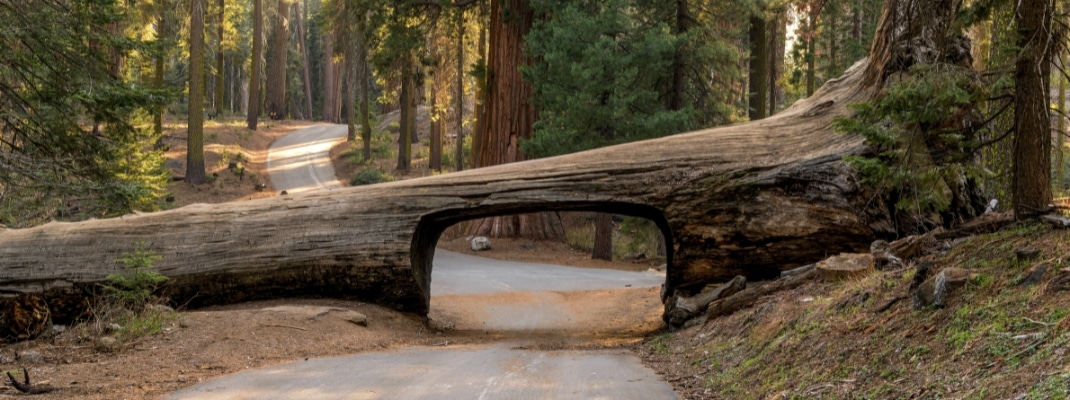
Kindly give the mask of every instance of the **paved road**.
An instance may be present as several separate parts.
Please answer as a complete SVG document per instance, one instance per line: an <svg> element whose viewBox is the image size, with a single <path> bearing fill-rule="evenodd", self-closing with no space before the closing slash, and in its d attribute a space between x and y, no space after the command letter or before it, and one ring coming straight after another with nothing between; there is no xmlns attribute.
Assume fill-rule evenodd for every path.
<svg viewBox="0 0 1070 400"><path fill-rule="evenodd" d="M503 261L440 250L436 250L433 261L431 290L432 296L441 295L476 294L522 291L528 292L551 291L571 291L660 286L665 280L664 273L644 272L634 272L598 269L578 268L553 265Z"/></svg>
<svg viewBox="0 0 1070 400"><path fill-rule="evenodd" d="M280 138L270 146L267 161L268 172L273 185L279 191L286 190L289 194L312 190L340 188L341 186L336 177L329 156L330 149L336 144L345 140L348 128L344 125L320 125L297 130Z"/></svg>
<svg viewBox="0 0 1070 400"><path fill-rule="evenodd" d="M548 352L515 350L502 346L485 348L452 350L413 348L390 353L371 353L345 357L313 359L232 375L176 392L165 399L235 400L240 399L397 399L401 400L478 399L626 399L647 400L676 399L675 394L667 384L660 382L654 373L625 351L568 351Z"/></svg>
<svg viewBox="0 0 1070 400"><path fill-rule="evenodd" d="M426 399L430 400L515 399L676 399L673 389L636 358L623 350L545 352L515 349L505 342L490 346L476 346L460 349L410 348L399 351L300 361L231 375L199 384L171 394L165 399ZM487 329L513 330L558 329L569 318L568 305L555 304L554 292L656 286L665 281L662 274L589 269L499 261L439 250L435 254L432 276L432 296L456 298L506 292L531 294L531 304L490 305L477 301L491 320L484 325ZM291 192L329 188L337 184L327 154L337 135L344 138L345 126L319 126L296 131L275 142L269 154L269 173L277 189Z"/></svg>

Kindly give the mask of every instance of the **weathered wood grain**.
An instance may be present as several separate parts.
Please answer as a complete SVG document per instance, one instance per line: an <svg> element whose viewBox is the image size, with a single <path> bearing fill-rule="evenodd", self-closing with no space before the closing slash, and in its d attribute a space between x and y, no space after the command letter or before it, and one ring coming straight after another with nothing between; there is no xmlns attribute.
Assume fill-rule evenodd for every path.
<svg viewBox="0 0 1070 400"><path fill-rule="evenodd" d="M53 223L29 229L0 230L0 293L38 292L56 304L72 304L121 265L113 261L142 242L162 257L157 270L171 278L164 290L176 303L194 306L286 296L354 297L418 313L428 312L431 265L435 243L444 228L462 220L521 212L563 210L599 210L654 219L669 241L666 298L679 290L689 294L711 282L740 276L775 277L779 271L816 261L828 254L865 250L876 233L887 233L891 226L882 210L872 208L841 157L863 151L862 140L831 131L831 118L846 114L845 105L870 97L860 83L862 67L855 66L841 79L828 82L816 95L766 120L555 157L411 180L224 204L199 204L168 211L75 223Z"/></svg>

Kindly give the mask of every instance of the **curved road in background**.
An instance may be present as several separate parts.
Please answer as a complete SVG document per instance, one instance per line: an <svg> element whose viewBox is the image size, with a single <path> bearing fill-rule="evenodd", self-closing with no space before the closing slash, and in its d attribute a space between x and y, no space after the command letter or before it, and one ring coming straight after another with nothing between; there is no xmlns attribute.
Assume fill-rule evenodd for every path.
<svg viewBox="0 0 1070 400"><path fill-rule="evenodd" d="M580 350L540 351L515 348L515 343L500 343L492 346L465 346L457 349L417 348L293 362L235 374L204 382L171 394L167 399L495 399L677 399L671 387L626 350ZM555 296L576 291L657 286L664 282L664 273L603 270L501 261L438 250L434 256L432 278L432 312L435 307L434 299L476 297L504 293L529 293L532 300L525 304L488 304L481 300L455 303L454 307L479 307L490 321L480 321L485 329L531 331L592 322L573 319L569 304L562 304ZM291 193L340 187L328 155L331 145L345 139L345 125L307 127L283 137L271 146L268 161L270 177L276 189Z"/></svg>
<svg viewBox="0 0 1070 400"><path fill-rule="evenodd" d="M330 189L343 187L335 175L329 156L330 149L335 145L345 140L347 133L347 125L319 125L293 131L274 142L269 148L267 159L268 174L275 189L279 191L286 191L292 194L311 190Z"/></svg>

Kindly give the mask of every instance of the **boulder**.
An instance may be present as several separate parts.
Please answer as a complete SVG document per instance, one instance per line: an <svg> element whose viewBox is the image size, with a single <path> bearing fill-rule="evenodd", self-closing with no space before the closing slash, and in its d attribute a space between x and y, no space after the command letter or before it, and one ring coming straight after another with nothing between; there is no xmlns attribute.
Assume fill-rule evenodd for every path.
<svg viewBox="0 0 1070 400"><path fill-rule="evenodd" d="M471 243L470 241L472 251L483 251L491 249L491 244L490 240L486 237L482 236L478 236L471 239Z"/></svg>

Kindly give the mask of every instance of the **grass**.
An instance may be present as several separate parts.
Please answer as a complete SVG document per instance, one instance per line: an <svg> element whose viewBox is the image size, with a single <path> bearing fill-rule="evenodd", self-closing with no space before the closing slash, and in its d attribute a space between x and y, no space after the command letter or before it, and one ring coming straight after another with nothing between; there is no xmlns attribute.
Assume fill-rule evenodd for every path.
<svg viewBox="0 0 1070 400"><path fill-rule="evenodd" d="M693 384L721 398L762 399L776 395L780 398L935 398L998 399L1006 398L1063 399L1070 395L1070 293L1055 290L1047 284L1065 269L1070 247L1070 233L1035 224L1021 224L997 233L973 237L942 256L931 259L937 269L954 266L969 269L975 274L962 291L953 294L945 308L914 309L909 297L882 313L873 311L891 298L906 294L914 270L879 272L861 279L838 283L813 282L795 290L774 294L753 306L702 325L652 338L644 346L654 353L669 352L668 359L696 360L680 376L697 375ZM1016 285L1041 262L1050 264L1044 282L1030 288ZM1042 255L1037 261L1017 262L1014 250L1024 247L1041 249Z"/></svg>

